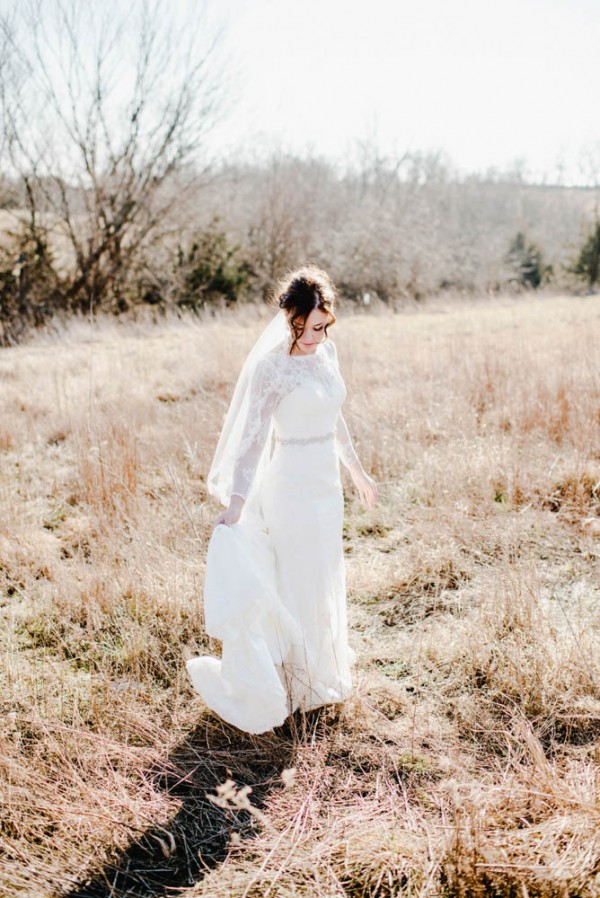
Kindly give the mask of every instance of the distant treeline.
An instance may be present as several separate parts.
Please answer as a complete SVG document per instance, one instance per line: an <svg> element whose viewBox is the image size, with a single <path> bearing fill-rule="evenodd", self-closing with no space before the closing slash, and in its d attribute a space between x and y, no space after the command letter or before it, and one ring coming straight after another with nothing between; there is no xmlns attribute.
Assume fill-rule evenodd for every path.
<svg viewBox="0 0 600 898"><path fill-rule="evenodd" d="M49 177L44 184L4 180L0 183L1 235L0 254L0 342L13 344L30 328L58 314L100 312L125 313L139 307L203 309L207 304L226 305L265 298L272 283L288 269L310 259L330 271L346 300L363 304L380 302L396 306L407 300L420 301L446 290L467 295L536 288L552 284L562 289L593 289L599 279L600 231L596 190L531 185L499 176L457 178L436 156L408 154L399 160L365 159L361 167L341 171L327 162L279 155L257 164L229 164L200 178L187 169L161 182L162 200L169 195L168 208L159 206L152 190L137 198L108 181L97 185L98 197Z"/></svg>
<svg viewBox="0 0 600 898"><path fill-rule="evenodd" d="M202 18L202 5L134 0L127 4L48 0L43 4L14 3L0 14L0 345L15 343L32 327L67 314L130 313L143 306L160 311L261 300L283 272L309 260L329 270L347 301L368 305L421 301L443 290L470 295L555 285L561 289L593 289L597 283L600 234L597 190L529 185L520 171L460 177L442 154L411 152L384 157L374 144L362 143L346 165L276 152L258 157L246 146L243 160L210 163L206 138L224 111L229 81L217 44ZM600 159L591 161L586 183L600 184Z"/></svg>

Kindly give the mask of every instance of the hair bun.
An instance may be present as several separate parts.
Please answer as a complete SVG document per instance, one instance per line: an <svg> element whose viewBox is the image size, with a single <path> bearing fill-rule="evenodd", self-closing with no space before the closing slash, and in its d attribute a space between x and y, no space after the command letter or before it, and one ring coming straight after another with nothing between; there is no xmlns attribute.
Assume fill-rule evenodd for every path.
<svg viewBox="0 0 600 898"><path fill-rule="evenodd" d="M319 307L328 310L333 316L333 308L336 297L335 287L330 277L327 273L313 265L308 265L292 272L279 282L275 301L279 308L288 312L302 309L305 315L313 308Z"/></svg>

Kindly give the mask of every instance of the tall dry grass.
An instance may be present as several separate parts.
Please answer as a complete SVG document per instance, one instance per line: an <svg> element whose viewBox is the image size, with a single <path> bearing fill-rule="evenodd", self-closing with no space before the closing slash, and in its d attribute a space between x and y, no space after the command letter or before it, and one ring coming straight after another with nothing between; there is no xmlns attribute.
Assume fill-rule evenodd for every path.
<svg viewBox="0 0 600 898"><path fill-rule="evenodd" d="M262 324L245 314L200 322L167 322L161 326L81 324L0 354L0 573L2 662L0 892L13 896L161 895L183 886L189 895L306 896L594 896L600 892L600 668L599 656L600 384L600 307L595 299L547 298L338 320L334 332L349 391L346 413L361 457L382 485L380 506L363 511L349 489L345 533L352 643L358 654L355 694L344 706L293 719L275 733L251 738L219 722L192 692L184 672L184 655L206 649L201 603L203 564L215 506L207 498L204 479L240 360ZM235 783L216 805L210 798L228 778Z"/></svg>

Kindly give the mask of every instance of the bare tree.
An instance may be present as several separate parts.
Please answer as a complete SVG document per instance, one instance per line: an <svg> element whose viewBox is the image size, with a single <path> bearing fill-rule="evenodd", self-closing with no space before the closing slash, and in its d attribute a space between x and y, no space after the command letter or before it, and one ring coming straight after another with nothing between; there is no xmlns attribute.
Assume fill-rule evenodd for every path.
<svg viewBox="0 0 600 898"><path fill-rule="evenodd" d="M100 307L126 308L143 278L148 248L163 236L180 192L207 174L205 148L207 135L216 122L224 100L223 68L217 61L218 36L209 28L203 4L191 3L188 12L178 20L167 0L134 0L126 5L113 0L100 4L87 0L16 0L10 13L0 15L0 107L3 141L0 145L5 173L20 180L27 233L40 248L51 242L55 253L56 288L66 309L88 310Z"/></svg>

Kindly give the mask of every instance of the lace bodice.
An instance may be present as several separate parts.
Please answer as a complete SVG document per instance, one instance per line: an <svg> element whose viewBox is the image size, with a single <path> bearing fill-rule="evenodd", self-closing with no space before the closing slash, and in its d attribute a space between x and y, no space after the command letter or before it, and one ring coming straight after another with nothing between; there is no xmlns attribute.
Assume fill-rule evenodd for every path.
<svg viewBox="0 0 600 898"><path fill-rule="evenodd" d="M264 357L258 364L251 383L248 410L234 469L232 494L247 498L262 453L271 432L281 441L299 444L325 438L334 432L339 458L347 467L358 461L341 409L347 391L340 373L335 345L327 339L310 356L290 356L286 344L282 343Z"/></svg>

